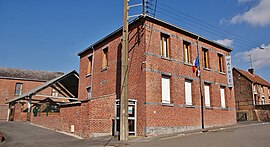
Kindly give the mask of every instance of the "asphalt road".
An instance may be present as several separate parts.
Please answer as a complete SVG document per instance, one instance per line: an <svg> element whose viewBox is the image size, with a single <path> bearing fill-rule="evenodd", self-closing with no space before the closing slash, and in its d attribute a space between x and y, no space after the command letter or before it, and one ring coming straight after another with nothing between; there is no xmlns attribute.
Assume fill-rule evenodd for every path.
<svg viewBox="0 0 270 147"><path fill-rule="evenodd" d="M0 147L75 147L104 146L120 146L143 147L188 147L270 147L270 123L247 123L224 127L226 129L216 128L209 129L209 132L201 133L200 130L195 131L187 132L180 134L162 135L154 137L144 137L132 138L127 144L121 143L115 138L109 136L90 139L79 139L60 133L46 129L35 126L25 122L0 122L0 131L4 134L6 139L4 142L0 143Z"/></svg>
<svg viewBox="0 0 270 147"><path fill-rule="evenodd" d="M195 132L185 135L181 134L177 134L168 136L160 137L155 137L147 141L138 143L131 144L130 146L143 147L270 147L270 123L261 123L257 124L247 124L243 125L243 124L238 125L238 127L234 126L222 130L220 129L210 130L210 132L205 133Z"/></svg>

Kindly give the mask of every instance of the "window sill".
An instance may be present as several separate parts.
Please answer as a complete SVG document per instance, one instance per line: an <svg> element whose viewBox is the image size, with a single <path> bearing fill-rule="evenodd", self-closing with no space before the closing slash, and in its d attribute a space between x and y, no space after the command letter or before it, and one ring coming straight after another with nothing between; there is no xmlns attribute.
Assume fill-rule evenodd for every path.
<svg viewBox="0 0 270 147"><path fill-rule="evenodd" d="M228 107L222 107L221 110L228 110Z"/></svg>
<svg viewBox="0 0 270 147"><path fill-rule="evenodd" d="M186 108L195 108L195 106L193 105L185 105Z"/></svg>
<svg viewBox="0 0 270 147"><path fill-rule="evenodd" d="M190 63L184 62L184 65L191 66L193 65Z"/></svg>
<svg viewBox="0 0 270 147"><path fill-rule="evenodd" d="M86 78L92 76L92 73L88 74L87 73Z"/></svg>
<svg viewBox="0 0 270 147"><path fill-rule="evenodd" d="M101 72L108 70L108 67L102 67L101 70Z"/></svg>
<svg viewBox="0 0 270 147"><path fill-rule="evenodd" d="M168 57L162 56L161 55L161 59L168 60L168 61L172 61L172 59Z"/></svg>
<svg viewBox="0 0 270 147"><path fill-rule="evenodd" d="M219 74L225 75L227 74L223 72L219 72Z"/></svg>
<svg viewBox="0 0 270 147"><path fill-rule="evenodd" d="M209 68L203 68L204 70L211 71L211 69Z"/></svg>
<svg viewBox="0 0 270 147"><path fill-rule="evenodd" d="M169 103L162 103L162 106L166 106L173 107L173 104Z"/></svg>
<svg viewBox="0 0 270 147"><path fill-rule="evenodd" d="M205 106L205 109L213 110L213 107L209 106Z"/></svg>

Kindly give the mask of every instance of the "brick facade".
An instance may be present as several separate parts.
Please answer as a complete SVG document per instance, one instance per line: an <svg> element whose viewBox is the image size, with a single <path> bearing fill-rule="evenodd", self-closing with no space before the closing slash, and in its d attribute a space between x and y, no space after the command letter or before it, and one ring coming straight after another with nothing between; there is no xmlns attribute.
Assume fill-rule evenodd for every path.
<svg viewBox="0 0 270 147"><path fill-rule="evenodd" d="M129 94L128 98L137 100L137 135L149 135L169 133L199 128L201 127L201 122L199 80L192 71L192 64L188 64L184 63L183 46L183 40L187 41L191 43L191 61L195 60L197 53L197 36L154 19L148 17L139 19L134 22L130 25L129 60L129 90ZM121 63L121 31L116 31L111 35L80 53L80 69L79 100L87 100L87 87L91 87L92 91L92 96L89 105L90 134L108 133L112 134L114 117L114 106L115 100L119 98L120 91ZM203 47L209 49L209 69L201 69L202 81L210 84L211 106L210 108L205 109L205 127L228 125L236 123L234 89L227 88L227 78L225 73L220 73L218 68L218 54L225 56L230 55L230 50L212 42L210 42L205 39L200 39L199 44L199 50L201 51ZM162 92L161 81L162 75L168 75L170 78L170 92L171 98L169 106L161 103ZM170 39L170 52L168 58L163 58L160 54L160 37L161 33L167 34ZM185 91L184 82L187 79L192 81L192 95L193 105L190 107L185 105ZM104 48L108 48L108 65L107 69L102 69L102 52ZM225 108L221 108L220 91L220 87L225 87ZM93 70L91 75L87 75L87 69L89 62L88 56L92 56Z"/></svg>

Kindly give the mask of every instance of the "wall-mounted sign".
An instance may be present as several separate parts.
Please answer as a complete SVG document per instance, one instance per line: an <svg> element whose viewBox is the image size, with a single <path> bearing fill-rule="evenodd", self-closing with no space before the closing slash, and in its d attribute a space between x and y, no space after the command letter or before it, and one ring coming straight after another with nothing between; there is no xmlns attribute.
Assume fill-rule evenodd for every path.
<svg viewBox="0 0 270 147"><path fill-rule="evenodd" d="M227 77L228 87L233 87L233 80L232 67L231 60L231 56L225 56L226 62L226 69Z"/></svg>

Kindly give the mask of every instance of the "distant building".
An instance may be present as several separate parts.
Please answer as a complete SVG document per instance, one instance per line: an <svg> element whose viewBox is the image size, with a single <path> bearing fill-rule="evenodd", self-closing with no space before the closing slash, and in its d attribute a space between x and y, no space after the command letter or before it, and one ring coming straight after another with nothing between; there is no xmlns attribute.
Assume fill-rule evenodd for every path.
<svg viewBox="0 0 270 147"><path fill-rule="evenodd" d="M236 106L238 114L238 120L251 120L249 121L257 120L261 120L259 115L260 115L257 111L257 110L262 109L266 109L266 108L270 110L270 83L265 80L261 77L255 74L254 73L254 69L249 69L248 71L240 70L242 69L233 68L234 83L235 91ZM270 117L266 114L269 118L270 120Z"/></svg>
<svg viewBox="0 0 270 147"><path fill-rule="evenodd" d="M12 68L0 67L0 120L7 120L8 118L8 106L10 106L6 103L13 98L19 96L32 89L50 80L60 76L64 74L61 72L54 72L42 71L32 70L20 69ZM53 89L49 89L46 93L51 94L53 91ZM26 107L21 107L22 111L24 111Z"/></svg>

